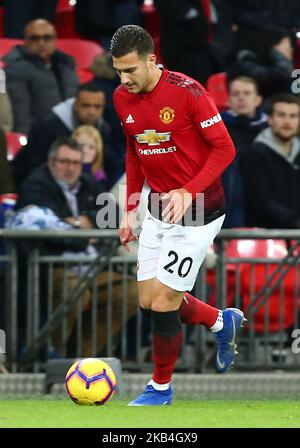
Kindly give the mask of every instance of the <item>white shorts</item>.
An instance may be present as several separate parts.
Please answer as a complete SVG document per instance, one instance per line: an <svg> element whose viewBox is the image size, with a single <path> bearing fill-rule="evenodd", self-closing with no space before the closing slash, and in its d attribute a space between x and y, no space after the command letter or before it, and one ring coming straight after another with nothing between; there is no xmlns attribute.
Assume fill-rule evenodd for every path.
<svg viewBox="0 0 300 448"><path fill-rule="evenodd" d="M156 278L162 283L177 291L189 291L193 288L198 272L207 252L209 246L212 244L215 237L219 232L224 220L225 214L206 225L202 226L184 226L165 223L155 218L147 211L143 224L143 229L139 238L137 280L140 281Z"/></svg>

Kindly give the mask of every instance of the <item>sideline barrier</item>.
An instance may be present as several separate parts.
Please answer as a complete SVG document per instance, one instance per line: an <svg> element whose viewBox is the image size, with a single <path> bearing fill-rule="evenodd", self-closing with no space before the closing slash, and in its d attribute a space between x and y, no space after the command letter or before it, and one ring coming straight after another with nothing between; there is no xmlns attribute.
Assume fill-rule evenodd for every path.
<svg viewBox="0 0 300 448"><path fill-rule="evenodd" d="M151 346L150 323L139 312L139 307L135 276L136 260L135 255L123 256L118 254L118 232L114 230L21 231L20 230L0 230L0 238L6 245L6 254L0 256L2 284L6 287L6 309L5 328L7 344L7 366L11 372L44 372L47 360L92 356L119 358L126 371L151 372ZM215 261L212 265L207 263L202 266L193 292L195 296L221 309L231 306L243 309L249 322L239 336L239 355L236 360L236 369L245 370L277 369L296 370L300 369L297 340L292 331L299 329L300 279L299 273L300 255L299 247L300 231L295 230L227 229L221 231L215 241ZM214 372L215 352L214 335L201 326L185 326L183 348L175 371L194 372ZM45 252L44 243L65 239L97 239L101 250L97 259L74 254L64 257ZM23 243L31 249L24 252Z"/></svg>

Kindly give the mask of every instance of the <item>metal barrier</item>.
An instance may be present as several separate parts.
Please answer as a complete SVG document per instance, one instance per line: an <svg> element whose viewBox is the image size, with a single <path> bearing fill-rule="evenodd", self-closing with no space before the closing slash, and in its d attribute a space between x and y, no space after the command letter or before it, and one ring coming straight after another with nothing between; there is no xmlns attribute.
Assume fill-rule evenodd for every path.
<svg viewBox="0 0 300 448"><path fill-rule="evenodd" d="M125 370L143 372L152 371L151 356L150 323L139 311L137 288L135 277L136 258L132 255L124 256L117 255L118 233L112 230L30 231L0 230L0 237L7 245L6 255L0 256L2 271L5 275L6 297L6 317L5 321L7 366L11 372L44 371L46 359L60 357L81 357L94 356L119 357ZM239 354L235 367L240 370L299 369L299 351L293 331L299 328L300 266L300 231L284 230L280 231L244 229L240 230L222 230L215 241L216 260L214 266L204 263L199 273L193 293L206 302L221 309L231 306L243 309L248 319L248 323L239 336ZM176 366L177 371L202 372L214 372L215 356L215 342L213 334L200 326L185 326L183 350ZM53 255L40 246L41 242L59 241L65 238L86 240L95 239L101 242L98 254L94 257L75 254ZM21 249L25 242L30 249Z"/></svg>

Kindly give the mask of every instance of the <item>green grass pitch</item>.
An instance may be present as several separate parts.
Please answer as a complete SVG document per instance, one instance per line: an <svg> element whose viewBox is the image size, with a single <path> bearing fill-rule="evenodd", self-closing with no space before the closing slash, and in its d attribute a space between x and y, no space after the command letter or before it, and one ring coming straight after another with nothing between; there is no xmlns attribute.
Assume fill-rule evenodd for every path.
<svg viewBox="0 0 300 448"><path fill-rule="evenodd" d="M114 398L108 403L103 406L78 406L68 399L60 399L50 396L45 398L23 399L17 399L13 398L0 400L0 428L300 428L300 401L292 400L206 400L196 399L190 400L176 398L171 406L153 407L127 407L128 400Z"/></svg>

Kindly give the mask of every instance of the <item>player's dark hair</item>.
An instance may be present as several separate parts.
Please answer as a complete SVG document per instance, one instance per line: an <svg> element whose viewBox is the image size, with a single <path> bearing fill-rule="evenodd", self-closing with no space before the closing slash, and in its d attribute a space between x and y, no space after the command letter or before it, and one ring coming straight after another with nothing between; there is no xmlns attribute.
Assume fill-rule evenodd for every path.
<svg viewBox="0 0 300 448"><path fill-rule="evenodd" d="M153 40L150 34L143 28L139 26L135 25L124 25L117 30L114 34L111 41L110 51L113 57L119 57L124 56L132 52L136 51L138 55L142 57L154 52L154 45Z"/></svg>
<svg viewBox="0 0 300 448"><path fill-rule="evenodd" d="M269 109L268 111L269 115L273 115L275 107L274 106L278 103L296 104L299 108L299 114L300 112L300 102L299 98L295 95L291 93L279 93L281 94L276 94L271 97L269 105Z"/></svg>

